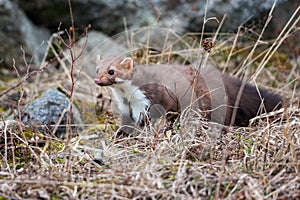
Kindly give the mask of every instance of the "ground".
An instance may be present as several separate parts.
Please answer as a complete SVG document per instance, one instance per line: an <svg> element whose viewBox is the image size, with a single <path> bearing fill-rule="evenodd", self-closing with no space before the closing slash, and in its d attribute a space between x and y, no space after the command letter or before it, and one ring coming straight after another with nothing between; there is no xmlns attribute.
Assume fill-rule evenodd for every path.
<svg viewBox="0 0 300 200"><path fill-rule="evenodd" d="M286 108L254 118L248 127L233 127L221 126L200 117L200 113L192 115L188 110L170 130L157 124L151 125L130 135L120 135L116 133L121 121L117 114L110 112L109 107L101 107L101 102L110 102L108 93L96 87L90 77L78 78L75 87L79 86L73 95L74 103L79 107L84 123L84 132L67 134L65 138L58 138L52 135L46 135L29 127L25 127L17 121L6 121L7 114L18 108L20 98L23 106L34 99L33 91L41 92L50 87L60 87L68 92L72 89L72 82L68 80L69 75L64 68L49 68L27 80L3 97L6 103L1 108L2 121L0 144L0 199L134 199L300 199L300 179L299 175L300 163L300 126L299 79L300 75L299 54L284 44L281 49L274 49L272 45L277 45L280 38L255 48L256 41L243 39L236 45L232 45L236 34L229 34L225 37L221 37L208 47L209 51L202 53L214 59L219 69L228 72L233 76L242 77L247 69L253 83L266 88L283 96L286 101ZM13 87L18 80L12 79L1 81L1 92ZM92 93L87 93L86 86L90 85ZM102 99L95 102L101 90ZM41 86L36 89L36 80L39 80ZM23 97L24 92L28 94L27 98Z"/></svg>

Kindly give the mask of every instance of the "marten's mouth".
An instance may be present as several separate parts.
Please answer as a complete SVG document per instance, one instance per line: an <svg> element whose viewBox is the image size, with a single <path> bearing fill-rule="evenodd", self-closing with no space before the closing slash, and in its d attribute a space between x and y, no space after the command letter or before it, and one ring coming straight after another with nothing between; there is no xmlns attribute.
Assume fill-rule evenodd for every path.
<svg viewBox="0 0 300 200"><path fill-rule="evenodd" d="M95 78L94 81L98 86L112 86L112 85L116 83L111 81L112 80L104 81L99 80L101 79Z"/></svg>
<svg viewBox="0 0 300 200"><path fill-rule="evenodd" d="M100 80L96 78L95 80L94 78L94 81L97 85L101 86L101 81Z"/></svg>

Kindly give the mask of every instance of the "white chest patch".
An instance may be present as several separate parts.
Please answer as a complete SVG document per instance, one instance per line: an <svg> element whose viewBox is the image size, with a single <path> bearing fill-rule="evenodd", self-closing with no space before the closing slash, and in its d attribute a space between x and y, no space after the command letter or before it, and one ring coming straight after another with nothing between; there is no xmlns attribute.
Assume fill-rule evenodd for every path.
<svg viewBox="0 0 300 200"><path fill-rule="evenodd" d="M131 81L127 80L123 82L110 87L115 98L118 104L118 107L120 111L124 114L129 115L134 121L136 123L143 117L145 113L147 108L149 107L151 102L150 101L146 96L142 90L136 86L132 85Z"/></svg>

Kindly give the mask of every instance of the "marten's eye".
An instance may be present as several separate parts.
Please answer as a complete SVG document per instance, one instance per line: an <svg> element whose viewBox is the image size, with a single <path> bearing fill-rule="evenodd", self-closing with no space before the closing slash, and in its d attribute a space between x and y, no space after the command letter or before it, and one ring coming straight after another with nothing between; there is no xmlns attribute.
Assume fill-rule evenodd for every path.
<svg viewBox="0 0 300 200"><path fill-rule="evenodd" d="M99 69L97 67L96 69L96 74L100 73L99 72Z"/></svg>
<svg viewBox="0 0 300 200"><path fill-rule="evenodd" d="M114 75L114 70L109 70L108 73L110 75Z"/></svg>

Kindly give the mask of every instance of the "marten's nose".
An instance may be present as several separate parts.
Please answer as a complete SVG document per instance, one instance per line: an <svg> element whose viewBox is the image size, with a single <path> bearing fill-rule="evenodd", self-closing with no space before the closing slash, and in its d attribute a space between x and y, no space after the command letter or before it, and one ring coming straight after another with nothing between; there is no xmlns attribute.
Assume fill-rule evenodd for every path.
<svg viewBox="0 0 300 200"><path fill-rule="evenodd" d="M100 79L96 78L95 77L94 81L98 86L101 82Z"/></svg>

